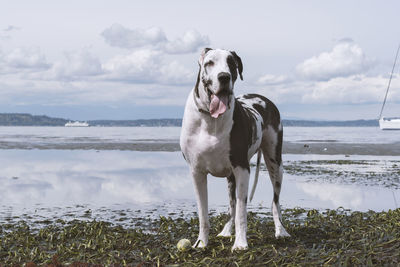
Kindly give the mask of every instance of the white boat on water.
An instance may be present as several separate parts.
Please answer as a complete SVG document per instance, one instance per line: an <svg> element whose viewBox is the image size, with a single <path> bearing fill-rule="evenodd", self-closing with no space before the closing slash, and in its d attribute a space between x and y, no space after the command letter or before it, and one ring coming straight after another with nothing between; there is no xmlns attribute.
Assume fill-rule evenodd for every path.
<svg viewBox="0 0 400 267"><path fill-rule="evenodd" d="M86 122L73 121L73 122L70 121L66 123L65 126L66 127L87 127L90 125Z"/></svg>
<svg viewBox="0 0 400 267"><path fill-rule="evenodd" d="M391 82L393 74L396 64L400 48L400 44L399 46L396 55L389 81L385 96L381 110L379 118L379 125L381 130L400 130L400 118L398 117L392 118L388 118L382 117L383 110L386 102L387 97Z"/></svg>
<svg viewBox="0 0 400 267"><path fill-rule="evenodd" d="M382 117L379 121L379 125L381 130L400 130L400 118L386 118Z"/></svg>

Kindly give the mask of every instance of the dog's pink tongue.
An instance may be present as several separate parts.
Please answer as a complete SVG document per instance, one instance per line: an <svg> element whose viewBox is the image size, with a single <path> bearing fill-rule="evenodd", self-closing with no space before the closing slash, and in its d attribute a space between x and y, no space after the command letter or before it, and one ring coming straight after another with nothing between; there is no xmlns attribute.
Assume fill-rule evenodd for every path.
<svg viewBox="0 0 400 267"><path fill-rule="evenodd" d="M226 110L226 108L228 100L228 96L224 95L223 95L219 97L216 95L212 95L211 98L210 108L209 108L211 116L214 118L218 118L219 115L224 113Z"/></svg>

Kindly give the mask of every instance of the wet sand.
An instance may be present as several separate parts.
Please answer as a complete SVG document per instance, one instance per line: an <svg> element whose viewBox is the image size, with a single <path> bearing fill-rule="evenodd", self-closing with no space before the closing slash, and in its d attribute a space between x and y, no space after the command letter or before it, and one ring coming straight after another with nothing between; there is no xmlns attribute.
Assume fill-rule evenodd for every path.
<svg viewBox="0 0 400 267"><path fill-rule="evenodd" d="M400 156L400 143L386 144L368 144L364 143L360 144L354 143L336 143L328 142L304 144L302 143L294 143L286 142L283 146L283 153L288 154L311 154L334 155L368 155L391 156Z"/></svg>
<svg viewBox="0 0 400 267"><path fill-rule="evenodd" d="M133 151L180 151L180 148L178 140L155 140L151 142L146 142L142 141L129 143L125 142L65 142L59 143L53 142L49 143L15 142L0 142L0 149L34 149L45 150L49 149L64 150L110 150ZM351 143L321 142L310 143L284 142L283 147L283 154L310 154L333 155L369 155L392 156L400 156L400 142L388 144Z"/></svg>

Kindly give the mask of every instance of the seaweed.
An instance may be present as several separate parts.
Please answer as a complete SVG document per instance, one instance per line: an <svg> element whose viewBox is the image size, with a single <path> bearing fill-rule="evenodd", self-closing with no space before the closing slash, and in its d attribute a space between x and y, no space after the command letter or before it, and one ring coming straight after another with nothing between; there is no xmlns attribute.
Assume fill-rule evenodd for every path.
<svg viewBox="0 0 400 267"><path fill-rule="evenodd" d="M347 184L354 184L368 186L376 186L376 185L394 189L400 189L400 175L399 161L391 160L311 160L309 161L290 161L284 163L284 169L286 173L299 176L304 176L308 182L323 182ZM266 169L264 165L262 169Z"/></svg>
<svg viewBox="0 0 400 267"><path fill-rule="evenodd" d="M223 238L216 236L228 218L225 213L210 216L211 225L209 245L203 249L192 249L188 251L177 251L176 244L183 237L195 241L198 231L198 217L160 217L140 227L125 227L104 221L86 220L63 221L59 218L37 228L29 226L25 221L0 224L0 265L5 266L71 266L245 266L288 266L301 265L314 266L318 265L398 266L400 262L400 209L383 212L361 212L346 210L342 208L335 210L322 210L296 208L283 210L284 223L291 237L277 240L274 236L274 226L272 218L255 212L248 212L248 237L249 249L244 251L230 251L235 237Z"/></svg>

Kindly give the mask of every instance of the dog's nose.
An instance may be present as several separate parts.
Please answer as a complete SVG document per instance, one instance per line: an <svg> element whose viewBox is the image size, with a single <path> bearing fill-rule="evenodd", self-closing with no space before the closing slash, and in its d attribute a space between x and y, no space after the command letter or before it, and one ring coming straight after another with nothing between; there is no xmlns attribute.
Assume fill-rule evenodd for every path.
<svg viewBox="0 0 400 267"><path fill-rule="evenodd" d="M223 72L219 73L217 77L218 77L219 82L222 84L228 83L230 80L230 74L226 72Z"/></svg>

